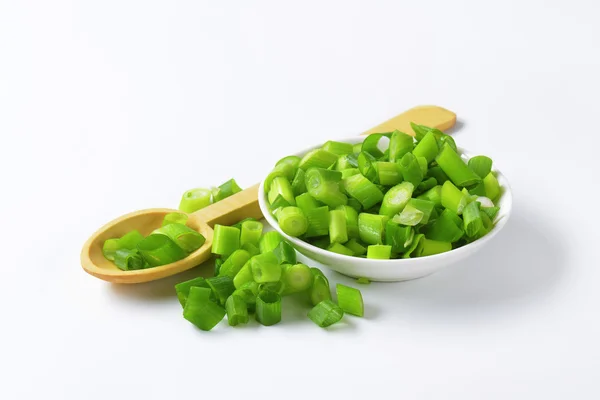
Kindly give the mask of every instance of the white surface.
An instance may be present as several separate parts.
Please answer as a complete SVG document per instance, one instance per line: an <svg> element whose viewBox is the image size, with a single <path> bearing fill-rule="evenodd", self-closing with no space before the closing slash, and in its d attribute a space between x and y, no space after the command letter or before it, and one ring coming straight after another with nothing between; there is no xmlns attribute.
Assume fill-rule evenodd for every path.
<svg viewBox="0 0 600 400"><path fill-rule="evenodd" d="M407 259L384 260L368 259L342 255L322 249L300 239L287 235L279 226L277 221L270 212L268 200L264 188L265 179L263 179L259 188L259 204L264 215L269 224L289 241L298 252L329 267L333 270L349 277L357 278L361 277L380 282L394 282L410 280L427 276L449 266L453 266L480 251L497 236L508 222L512 209L512 193L509 182L496 165L493 169L497 175L502 192L496 204L501 208L494 220L494 227L486 236L474 242L455 250L431 256ZM366 136L355 136L340 138L331 138L337 141L355 144L362 142ZM318 143L293 154L301 157L323 144ZM462 157L465 161L478 154L469 152L459 147Z"/></svg>
<svg viewBox="0 0 600 400"><path fill-rule="evenodd" d="M240 398L275 398L277 392L290 399L392 398L409 399L599 399L600 337L596 214L600 49L599 3L595 1L473 1L355 2L262 2L5 0L0 2L0 101L2 242L0 293L2 322L0 399L108 399ZM86 275L77 264L80 248L87 236L103 223L123 213L146 207L175 207L186 188L219 183L234 175L243 186L256 183L278 157L329 138L368 128L409 107L430 102L457 111L463 126L456 135L459 145L494 157L511 183L515 195L512 219L489 247L461 265L419 280L396 284L374 284L363 288L368 317L326 332L298 315L284 316L288 322L268 328L231 329L223 325L211 333L198 332L182 318L170 281L133 287L113 286ZM330 275L333 282L351 282L337 275Z"/></svg>

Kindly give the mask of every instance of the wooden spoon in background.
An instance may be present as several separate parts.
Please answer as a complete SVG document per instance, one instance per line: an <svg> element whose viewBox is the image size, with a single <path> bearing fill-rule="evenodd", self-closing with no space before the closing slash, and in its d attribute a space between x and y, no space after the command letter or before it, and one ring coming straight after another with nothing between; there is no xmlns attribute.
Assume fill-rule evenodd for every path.
<svg viewBox="0 0 600 400"><path fill-rule="evenodd" d="M187 225L204 235L206 240L203 246L184 259L170 264L141 270L123 271L117 268L114 263L103 257L102 247L105 240L119 237L136 228L144 237L160 226L166 214L181 211L164 208L142 210L124 215L104 225L87 240L81 252L81 265L86 272L100 279L115 283L138 283L152 281L179 273L194 267L210 259L213 235L212 227L216 224L231 225L242 219L250 217L258 219L263 217L259 207L257 194L259 183L205 208L190 214ZM456 114L443 108L435 106L420 106L411 109L363 133L367 134L385 132L390 132L396 129L414 136L410 122L445 130L453 127L456 121Z"/></svg>

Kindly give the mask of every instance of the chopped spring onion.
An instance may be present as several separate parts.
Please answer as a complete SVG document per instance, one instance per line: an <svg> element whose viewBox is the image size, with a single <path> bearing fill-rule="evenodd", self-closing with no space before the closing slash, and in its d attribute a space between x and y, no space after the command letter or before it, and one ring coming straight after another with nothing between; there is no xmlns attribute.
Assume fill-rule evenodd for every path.
<svg viewBox="0 0 600 400"><path fill-rule="evenodd" d="M248 308L246 303L243 298L234 294L229 297L226 301L225 305L227 316L229 326L236 326L242 324L246 324L249 319L248 312Z"/></svg>
<svg viewBox="0 0 600 400"><path fill-rule="evenodd" d="M489 208L494 207L494 203L488 198L483 196L480 196L476 198L475 201L479 202L481 207L487 207Z"/></svg>
<svg viewBox="0 0 600 400"><path fill-rule="evenodd" d="M276 282L280 280L281 276L281 269L279 265L279 261L273 252L268 252L255 256L249 261L252 274L254 281L258 283Z"/></svg>
<svg viewBox="0 0 600 400"><path fill-rule="evenodd" d="M387 217L392 217L402 211L411 198L414 190L414 185L409 182L403 182L391 188L384 196L379 212L379 214L389 216Z"/></svg>
<svg viewBox="0 0 600 400"><path fill-rule="evenodd" d="M250 243L247 243L242 246L242 249L246 250L251 256L254 256L260 254L260 250L258 246Z"/></svg>
<svg viewBox="0 0 600 400"><path fill-rule="evenodd" d="M367 249L367 258L372 259L390 259L391 255L391 251L392 247L387 245L370 245Z"/></svg>
<svg viewBox="0 0 600 400"><path fill-rule="evenodd" d="M173 223L177 223L185 225L186 224L188 219L188 215L183 213L173 212L175 213L170 213L166 214L163 220L162 225L163 226Z"/></svg>
<svg viewBox="0 0 600 400"><path fill-rule="evenodd" d="M210 287L204 278L200 277L185 281L175 285L175 289L177 294L178 299L183 308L185 304L189 295L190 289L193 287L201 287L205 288L210 289Z"/></svg>
<svg viewBox="0 0 600 400"><path fill-rule="evenodd" d="M418 224L427 224L434 209L435 204L433 202L423 199L411 198L400 214L394 217L393 221L405 225L414 226Z"/></svg>
<svg viewBox="0 0 600 400"><path fill-rule="evenodd" d="M235 287L233 283L233 279L229 276L223 275L206 279L206 283L208 284L216 298L222 306L224 305L227 298L235 291Z"/></svg>
<svg viewBox="0 0 600 400"><path fill-rule="evenodd" d="M396 253L400 253L406 249L412 242L414 234L414 230L410 226L406 226L396 223L392 220L387 222L385 232L385 245L391 246L391 250Z"/></svg>
<svg viewBox="0 0 600 400"><path fill-rule="evenodd" d="M442 191L442 187L441 185L437 185L417 197L418 199L422 199L432 201L435 205L437 207L441 207L442 205L441 197Z"/></svg>
<svg viewBox="0 0 600 400"><path fill-rule="evenodd" d="M236 289L232 295L233 296L238 296L242 298L248 306L256 303L256 298L258 294L259 290L259 284L253 281L251 281L246 283L239 288Z"/></svg>
<svg viewBox="0 0 600 400"><path fill-rule="evenodd" d="M355 281L359 284L369 284L372 282L368 279L363 277L359 278Z"/></svg>
<svg viewBox="0 0 600 400"><path fill-rule="evenodd" d="M349 154L353 152L353 145L348 143L332 141L328 141L323 145L322 149L328 152L336 155L341 156Z"/></svg>
<svg viewBox="0 0 600 400"><path fill-rule="evenodd" d="M342 171L350 169L354 169L358 166L358 162L357 157L356 157L352 154L349 154L345 155L339 156L335 166L335 170L342 172Z"/></svg>
<svg viewBox="0 0 600 400"><path fill-rule="evenodd" d="M401 182L403 178L398 165L393 162L379 161L375 163L375 169L377 172L378 181L383 185L390 186L395 185Z"/></svg>
<svg viewBox="0 0 600 400"><path fill-rule="evenodd" d="M281 264L296 264L296 252L294 248L286 241L281 241L277 247L273 251L273 253L276 257L280 265Z"/></svg>
<svg viewBox="0 0 600 400"><path fill-rule="evenodd" d="M336 286L337 300L339 307L346 313L361 317L365 316L364 315L364 305L362 295L360 290L338 283Z"/></svg>
<svg viewBox="0 0 600 400"><path fill-rule="evenodd" d="M478 176L482 179L486 177L491 171L492 165L492 161L489 157L485 156L476 156L469 159L468 163L468 167Z"/></svg>
<svg viewBox="0 0 600 400"><path fill-rule="evenodd" d="M292 190L295 196L297 196L301 194L306 192L305 175L305 171L301 169L297 169L296 173L291 183Z"/></svg>
<svg viewBox="0 0 600 400"><path fill-rule="evenodd" d="M299 167L300 168L306 171L313 167L325 169L329 168L334 165L337 160L338 156L335 154L322 149L316 149L307 153L301 160Z"/></svg>
<svg viewBox="0 0 600 400"><path fill-rule="evenodd" d="M448 177L441 168L437 165L428 169L427 174L428 177L432 177L435 178L438 184L441 185L446 181L450 179Z"/></svg>
<svg viewBox="0 0 600 400"><path fill-rule="evenodd" d="M238 249L233 252L222 264L218 275L223 276L228 276L233 279L237 275L244 265L248 262L251 257L250 253L247 251L242 249Z"/></svg>
<svg viewBox="0 0 600 400"><path fill-rule="evenodd" d="M287 180L292 181L300 164L301 158L297 156L286 156L278 161L275 166L274 170L283 172L283 176L287 178Z"/></svg>
<svg viewBox="0 0 600 400"><path fill-rule="evenodd" d="M420 194L435 187L437 185L437 181L434 177L430 177L420 183L418 187L415 190L415 194Z"/></svg>
<svg viewBox="0 0 600 400"><path fill-rule="evenodd" d="M404 181L411 182L415 188L420 184L423 179L423 172L419 162L417 158L414 154L410 153L406 153L398 162L400 170L402 173Z"/></svg>
<svg viewBox="0 0 600 400"><path fill-rule="evenodd" d="M119 248L124 249L132 250L137 249L137 245L144 240L144 236L140 232L136 230L132 230L124 235L119 239Z"/></svg>
<svg viewBox="0 0 600 400"><path fill-rule="evenodd" d="M224 259L220 257L216 257L214 263L214 276L218 276L220 272L221 267L224 262Z"/></svg>
<svg viewBox="0 0 600 400"><path fill-rule="evenodd" d="M308 318L312 321L318 326L323 328L328 327L340 321L344 315L344 311L339 306L329 299L327 299L320 302L311 309L308 314Z"/></svg>
<svg viewBox="0 0 600 400"><path fill-rule="evenodd" d="M282 295L285 288L284 283L280 280L281 281L272 282L260 283L259 286L259 292L265 290L271 291L276 293Z"/></svg>
<svg viewBox="0 0 600 400"><path fill-rule="evenodd" d="M347 205L345 206L340 206L336 209L343 211L345 216L347 233L348 238L359 238L358 225L358 212L353 208Z"/></svg>
<svg viewBox="0 0 600 400"><path fill-rule="evenodd" d="M227 257L240 247L240 229L233 227L215 224L214 229L212 253Z"/></svg>
<svg viewBox="0 0 600 400"><path fill-rule="evenodd" d="M461 158L449 145L445 144L440 151L436 159L437 162L444 172L456 186L462 187L474 185L481 182L481 178L474 173Z"/></svg>
<svg viewBox="0 0 600 400"><path fill-rule="evenodd" d="M290 182L286 178L282 177L276 177L272 181L270 189L268 193L268 201L272 206L278 196L282 196L290 205L295 205L295 199L293 191Z"/></svg>
<svg viewBox="0 0 600 400"><path fill-rule="evenodd" d="M319 168L311 168L306 171L306 185L308 193L314 198L330 207L335 207L347 204L347 196L340 191L341 172Z"/></svg>
<svg viewBox="0 0 600 400"><path fill-rule="evenodd" d="M360 172L358 168L347 168L349 169L342 170L342 179L345 179L351 176L357 175L361 173Z"/></svg>
<svg viewBox="0 0 600 400"><path fill-rule="evenodd" d="M419 256L424 257L422 256L427 256L441 253L446 252L452 250L452 243L449 242L437 241L425 238L421 241Z"/></svg>
<svg viewBox="0 0 600 400"><path fill-rule="evenodd" d="M311 195L307 193L303 193L303 194L297 196L296 199L296 206L300 208L306 215L310 209L311 210L318 208L320 205Z"/></svg>
<svg viewBox="0 0 600 400"><path fill-rule="evenodd" d="M392 133L390 140L389 151L389 160L392 162L396 162L400 160L405 154L412 151L414 146L413 141L413 137L397 130Z"/></svg>
<svg viewBox="0 0 600 400"><path fill-rule="evenodd" d="M351 196L348 200L348 206L352 207L353 209L357 211L357 213L361 212L363 208L361 203L356 199L352 197Z"/></svg>
<svg viewBox="0 0 600 400"><path fill-rule="evenodd" d="M210 296L211 290L201 287L194 286L190 288L189 294L183 310L183 317L189 321L200 329L206 331L208 331L215 327L224 317L227 311L222 307L210 300Z"/></svg>
<svg viewBox="0 0 600 400"><path fill-rule="evenodd" d="M443 207L450 210L459 215L462 213L467 204L468 200L468 196L461 191L450 181L446 181L442 186L441 195L441 203Z"/></svg>
<svg viewBox="0 0 600 400"><path fill-rule="evenodd" d="M375 169L374 164L377 160L374 156L366 152L361 152L358 157L358 166L359 172L371 182L377 182L377 173Z"/></svg>
<svg viewBox="0 0 600 400"><path fill-rule="evenodd" d="M281 228L283 232L293 237L297 237L302 235L307 232L308 226L308 220L303 212L300 208L292 206L281 208L281 210L277 214L277 219Z"/></svg>
<svg viewBox="0 0 600 400"><path fill-rule="evenodd" d="M485 185L483 181L472 187L468 190L469 194L473 195L482 196L486 196Z"/></svg>
<svg viewBox="0 0 600 400"><path fill-rule="evenodd" d="M483 207L482 205L481 210L482 212L486 214L489 218L489 219L493 221L497 214L500 209L500 207Z"/></svg>
<svg viewBox="0 0 600 400"><path fill-rule="evenodd" d="M485 195L493 201L497 199L500 194L500 186L498 181L493 172L490 172L483 180L485 191Z"/></svg>
<svg viewBox="0 0 600 400"><path fill-rule="evenodd" d="M235 276L233 280L234 287L237 289L241 288L245 284L250 282L254 282L253 274L250 266L250 262L247 262L242 268Z"/></svg>
<svg viewBox="0 0 600 400"><path fill-rule="evenodd" d="M326 205L318 208L308 211L306 215L308 222L308 228L305 235L308 238L312 237L316 237L326 235L329 233L329 209Z"/></svg>
<svg viewBox="0 0 600 400"><path fill-rule="evenodd" d="M119 239L114 238L112 239L108 239L103 243L103 247L102 251L105 258L110 261L114 261L116 251L120 249L121 247L119 244Z"/></svg>
<svg viewBox="0 0 600 400"><path fill-rule="evenodd" d="M296 265L287 264L282 267L282 275L281 280L285 286L284 294L298 293L306 290L310 288L313 282L313 276L309 267L303 264L294 264Z"/></svg>
<svg viewBox="0 0 600 400"><path fill-rule="evenodd" d="M342 181L342 186L348 195L357 200L361 204L364 209L368 209L372 207L383 200L384 195L379 188L365 177L359 174L360 175L354 175L347 178Z"/></svg>
<svg viewBox="0 0 600 400"><path fill-rule="evenodd" d="M251 244L255 246L258 246L262 234L263 228L263 223L256 221L246 221L241 224L240 243L242 247L247 244Z"/></svg>
<svg viewBox="0 0 600 400"><path fill-rule="evenodd" d="M342 244L348 241L348 236L345 211L339 210L331 210L329 213L330 218L329 223L329 229L330 243L338 243Z"/></svg>
<svg viewBox="0 0 600 400"><path fill-rule="evenodd" d="M464 230L468 237L474 237L481 228L482 228L483 224L479 208L479 204L476 202L470 202L465 208L463 212Z"/></svg>
<svg viewBox="0 0 600 400"><path fill-rule="evenodd" d="M422 125L421 125L411 122L410 124L412 128L415 133L415 137L417 141L418 142L422 140L426 134L433 130L432 128Z"/></svg>
<svg viewBox="0 0 600 400"><path fill-rule="evenodd" d="M413 254L417 248L425 238L423 234L417 234L413 239L412 243L409 248L405 251L402 257L403 258L409 258L417 256Z"/></svg>
<svg viewBox="0 0 600 400"><path fill-rule="evenodd" d="M279 323L281 320L281 298L279 294L271 291L266 291L264 290L259 292L256 301L256 320L264 326L270 326Z"/></svg>
<svg viewBox="0 0 600 400"><path fill-rule="evenodd" d="M116 266L120 269L124 271L137 270L145 268L145 262L141 255L139 254L138 250L131 250L123 248L115 251L114 257L114 262Z"/></svg>
<svg viewBox="0 0 600 400"><path fill-rule="evenodd" d="M266 253L271 252L278 246L281 241L283 241L283 237L279 233L275 231L270 231L265 233L264 233L259 242L259 248L261 253Z"/></svg>
<svg viewBox="0 0 600 400"><path fill-rule="evenodd" d="M384 136L389 138L390 134L370 134L364 140L361 147L361 151L369 154L377 159L382 157L384 154L379 148L379 142Z"/></svg>
<svg viewBox="0 0 600 400"><path fill-rule="evenodd" d="M343 245L339 243L333 243L326 249L328 250L335 253L344 255L353 256L354 252L350 249Z"/></svg>
<svg viewBox="0 0 600 400"><path fill-rule="evenodd" d="M238 185L234 179L230 179L218 187L216 193L213 193L213 202L217 202L233 195L242 191L242 190Z"/></svg>
<svg viewBox="0 0 600 400"><path fill-rule="evenodd" d="M418 142L413 151L414 156L419 157L423 157L427 160L426 165L433 161L437 155L439 150L437 141L433 133L434 132L429 132Z"/></svg>
<svg viewBox="0 0 600 400"><path fill-rule="evenodd" d="M198 249L204 244L206 240L204 236L195 230L181 223L171 223L162 227L153 231L153 234L161 234L167 236L186 252L190 253Z"/></svg>
<svg viewBox="0 0 600 400"><path fill-rule="evenodd" d="M462 229L462 220L454 213L446 208L441 214L427 229L425 236L429 239L446 242L454 243L461 239L464 233Z"/></svg>
<svg viewBox="0 0 600 400"><path fill-rule="evenodd" d="M187 256L186 252L168 237L161 234L152 234L148 236L137 245L138 250L141 255L148 264L153 267L169 264L181 260Z"/></svg>
<svg viewBox="0 0 600 400"><path fill-rule="evenodd" d="M421 170L421 173L422 177L425 177L428 171L428 166L427 159L424 157L419 156L417 157L416 158L418 163Z"/></svg>
<svg viewBox="0 0 600 400"><path fill-rule="evenodd" d="M313 273L313 281L311 286L309 290L309 296L313 306L319 303L324 300L331 300L332 298L330 289L329 282L326 277L322 274ZM313 271L313 269L310 270Z"/></svg>
<svg viewBox="0 0 600 400"><path fill-rule="evenodd" d="M353 238L344 244L344 246L352 251L354 256L361 256L366 254L367 250L367 248L360 243L357 239Z"/></svg>
<svg viewBox="0 0 600 400"><path fill-rule="evenodd" d="M359 232L359 236L362 241L367 244L374 245L383 243L383 236L386 224L389 219L387 216L365 213L360 213L358 217Z"/></svg>
<svg viewBox="0 0 600 400"><path fill-rule="evenodd" d="M183 194L180 202L179 209L180 210L187 213L191 213L197 211L210 205L212 201L212 194L211 190L203 188L195 188L187 191Z"/></svg>

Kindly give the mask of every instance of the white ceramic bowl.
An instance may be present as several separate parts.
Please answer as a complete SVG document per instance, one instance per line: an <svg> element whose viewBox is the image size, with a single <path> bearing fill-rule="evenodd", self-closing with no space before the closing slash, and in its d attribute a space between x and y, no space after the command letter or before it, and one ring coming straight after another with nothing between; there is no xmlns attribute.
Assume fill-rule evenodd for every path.
<svg viewBox="0 0 600 400"><path fill-rule="evenodd" d="M499 231L504 227L511 213L512 201L512 195L508 180L494 167L501 189L501 196L495 204L501 208L495 219L495 226L489 233L482 238L464 246L444 253L419 258L384 260L370 259L348 256L330 252L288 235L281 230L277 222L270 213L264 188L264 180L260 183L259 192L259 205L267 221L276 230L300 253L342 274L356 278L361 277L367 278L373 281L401 281L419 278L429 275L445 267L460 261L478 251L494 238ZM366 136L355 137L340 139L338 141L355 144L363 141ZM467 160L474 155L459 147L463 159ZM301 157L309 151L322 146L320 143L319 145L294 154Z"/></svg>

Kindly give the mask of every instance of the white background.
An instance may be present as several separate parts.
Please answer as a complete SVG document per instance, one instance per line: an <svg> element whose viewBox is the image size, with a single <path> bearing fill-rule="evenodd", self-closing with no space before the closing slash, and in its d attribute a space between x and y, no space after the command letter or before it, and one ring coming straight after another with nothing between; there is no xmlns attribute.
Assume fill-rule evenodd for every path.
<svg viewBox="0 0 600 400"><path fill-rule="evenodd" d="M108 399L245 398L326 399L365 398L422 399L599 399L600 353L598 233L598 126L600 82L600 8L596 0L412 1L84 1L0 0L0 199L1 211L0 339L1 399ZM116 287L85 274L79 264L79 252L86 238L102 224L126 212L149 207L177 207L181 193L190 187L217 185L234 176L243 187L259 181L279 157L333 137L356 134L418 104L436 104L457 112L461 126L454 134L460 146L491 156L513 185L515 204L510 222L488 247L465 262L421 280L363 287L367 315L327 332L296 313L287 313L279 326L234 329L222 324L209 334L199 331L182 318L172 284L202 273L202 268L158 283ZM332 283L352 281L330 272Z"/></svg>

